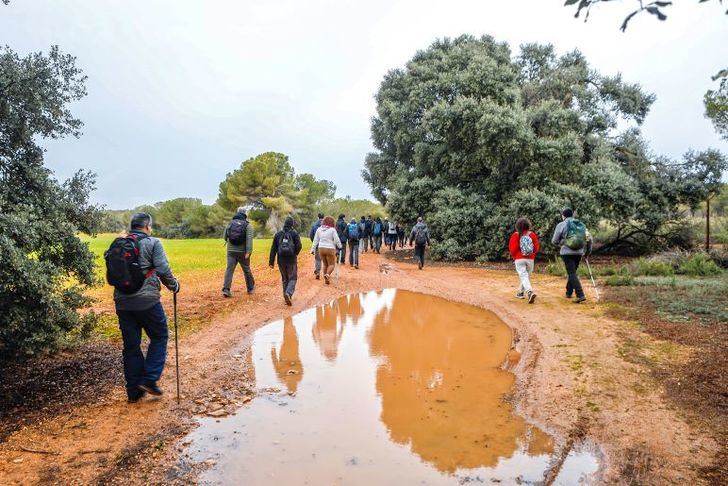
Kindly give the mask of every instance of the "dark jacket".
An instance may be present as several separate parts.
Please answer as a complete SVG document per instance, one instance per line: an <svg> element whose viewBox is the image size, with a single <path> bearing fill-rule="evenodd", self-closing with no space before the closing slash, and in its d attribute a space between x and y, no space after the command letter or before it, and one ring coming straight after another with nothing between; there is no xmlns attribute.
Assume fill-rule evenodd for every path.
<svg viewBox="0 0 728 486"><path fill-rule="evenodd" d="M370 218L365 221L365 232L364 236L371 236L372 234L372 229L374 221L374 220Z"/></svg>
<svg viewBox="0 0 728 486"><path fill-rule="evenodd" d="M128 311L140 311L148 309L160 301L160 281L170 290L176 289L176 280L170 268L161 242L156 238L147 236L143 232L133 231L131 232L142 238L139 242L139 261L141 269L145 274L151 270L155 270L146 279L140 290L133 294L124 294L115 289L114 298L117 310Z"/></svg>
<svg viewBox="0 0 728 486"><path fill-rule="evenodd" d="M233 216L233 220L239 219L240 220L244 220L248 223L246 228L245 243L238 245L232 244L228 239L230 224L227 225L224 232L224 239L227 244L227 251L235 253L252 253L253 245L253 229L251 223L247 222L247 218L243 213L238 213Z"/></svg>
<svg viewBox="0 0 728 486"><path fill-rule="evenodd" d="M340 240L342 243L347 241L348 237L348 233L347 228L348 225L344 218L339 218L336 223L336 230Z"/></svg>
<svg viewBox="0 0 728 486"><path fill-rule="evenodd" d="M283 229L275 234L271 248L269 258L269 265L273 266L275 261L277 255L278 257L278 264L293 264L297 263L297 257L302 248L301 240L299 234L294 230L290 224L286 223ZM287 232L289 232L294 244L294 251L296 253L292 256L284 256L278 255L279 244L283 236Z"/></svg>
<svg viewBox="0 0 728 486"><path fill-rule="evenodd" d="M322 224L322 220L320 219L313 223L313 224L310 230L309 234L309 238L312 242L314 240L316 232L321 225Z"/></svg>

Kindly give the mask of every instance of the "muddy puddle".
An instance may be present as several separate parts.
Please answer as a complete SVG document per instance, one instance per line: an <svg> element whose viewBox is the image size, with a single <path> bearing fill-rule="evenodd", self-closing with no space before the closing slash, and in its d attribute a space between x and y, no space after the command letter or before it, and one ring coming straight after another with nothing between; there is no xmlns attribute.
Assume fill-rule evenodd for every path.
<svg viewBox="0 0 728 486"><path fill-rule="evenodd" d="M519 416L503 398L514 386L515 375L500 368L511 345L511 330L491 312L431 296L393 289L346 297L261 328L255 333L249 358L254 368L258 395L233 416L221 419L205 418L187 440L192 442L186 453L192 461L211 465L199 479L204 484L383 484L542 483L559 450L553 438ZM591 453L571 451L561 469L555 484L577 484L590 478L599 465Z"/></svg>

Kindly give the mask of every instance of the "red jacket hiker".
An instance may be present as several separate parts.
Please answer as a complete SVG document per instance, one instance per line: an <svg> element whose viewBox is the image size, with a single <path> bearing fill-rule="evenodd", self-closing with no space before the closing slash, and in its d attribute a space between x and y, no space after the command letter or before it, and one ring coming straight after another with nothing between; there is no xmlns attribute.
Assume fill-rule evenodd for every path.
<svg viewBox="0 0 728 486"><path fill-rule="evenodd" d="M519 259L534 259L540 248L540 245L537 236L534 232L530 231L528 233L532 240L534 249L533 253L527 256L523 256L521 252L520 245L520 235L518 232L514 232L511 237L509 243L509 250L511 255L514 260Z"/></svg>

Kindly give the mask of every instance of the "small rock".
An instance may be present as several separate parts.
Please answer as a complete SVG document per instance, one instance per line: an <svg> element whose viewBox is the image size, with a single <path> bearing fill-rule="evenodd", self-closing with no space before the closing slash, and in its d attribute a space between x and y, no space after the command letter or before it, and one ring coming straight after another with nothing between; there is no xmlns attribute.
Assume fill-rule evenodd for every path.
<svg viewBox="0 0 728 486"><path fill-rule="evenodd" d="M245 404L251 401L252 399L252 397L250 396L244 396L242 400L243 404Z"/></svg>
<svg viewBox="0 0 728 486"><path fill-rule="evenodd" d="M228 415L227 411L221 408L207 413L208 416L215 417L222 417Z"/></svg>
<svg viewBox="0 0 728 486"><path fill-rule="evenodd" d="M22 463L23 462L23 458L17 458L13 460L13 463L18 464Z"/></svg>
<svg viewBox="0 0 728 486"><path fill-rule="evenodd" d="M287 374L290 375L295 375L299 373L297 370L291 369L287 371Z"/></svg>

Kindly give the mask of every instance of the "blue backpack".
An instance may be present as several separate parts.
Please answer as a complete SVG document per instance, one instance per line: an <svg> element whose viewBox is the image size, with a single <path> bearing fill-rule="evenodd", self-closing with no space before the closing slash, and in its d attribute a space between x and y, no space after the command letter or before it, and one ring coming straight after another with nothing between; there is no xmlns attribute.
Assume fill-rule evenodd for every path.
<svg viewBox="0 0 728 486"><path fill-rule="evenodd" d="M349 239L356 240L360 239L359 230L359 225L355 223L350 223L348 226L348 235Z"/></svg>
<svg viewBox="0 0 728 486"><path fill-rule="evenodd" d="M376 236L380 236L382 231L382 224L378 222L376 222L373 227L373 235Z"/></svg>

